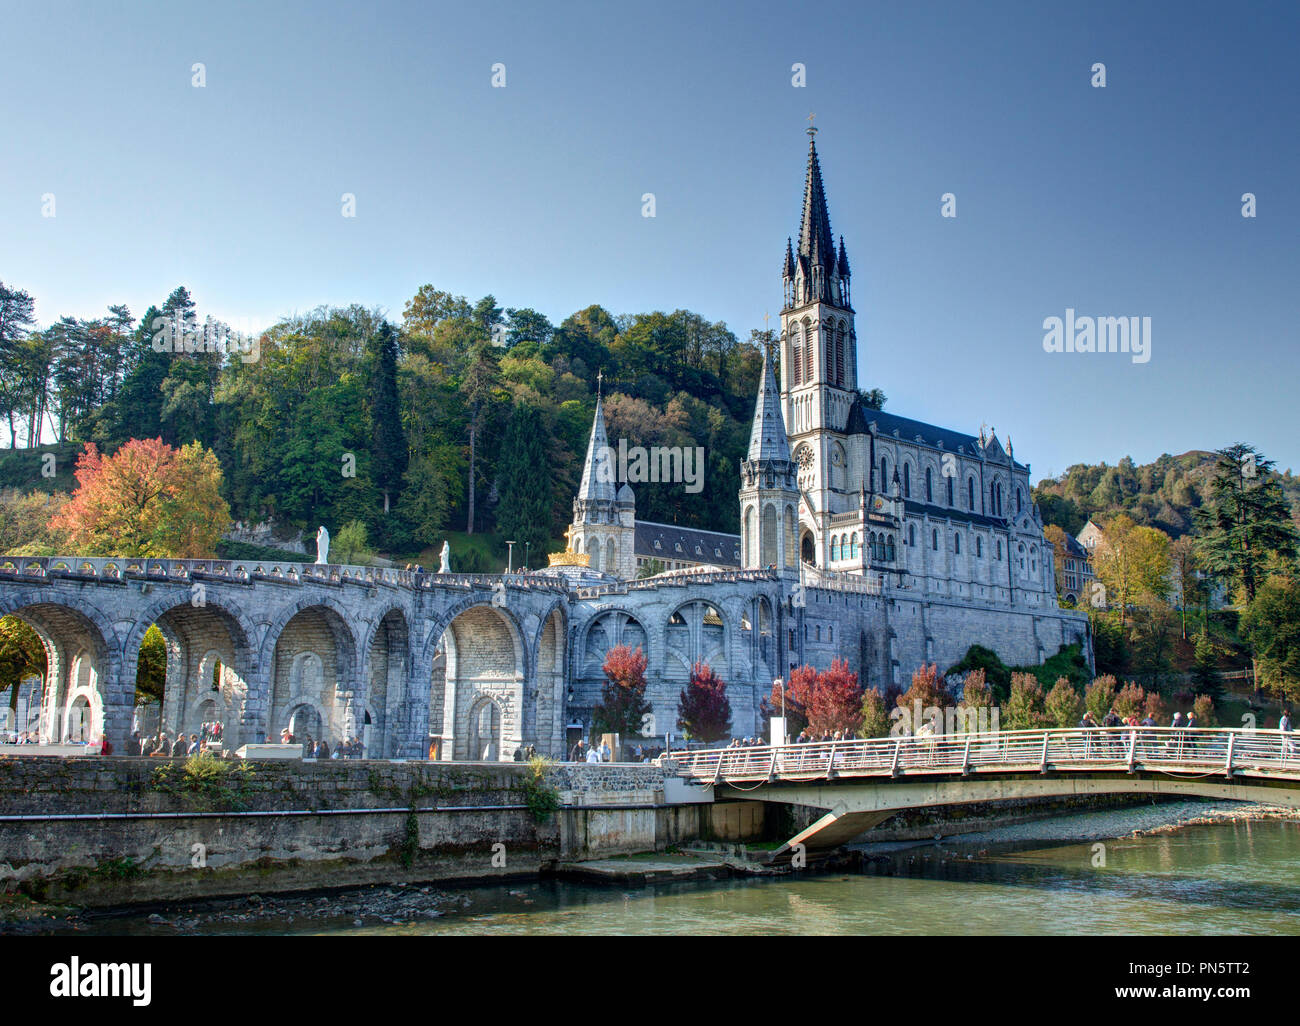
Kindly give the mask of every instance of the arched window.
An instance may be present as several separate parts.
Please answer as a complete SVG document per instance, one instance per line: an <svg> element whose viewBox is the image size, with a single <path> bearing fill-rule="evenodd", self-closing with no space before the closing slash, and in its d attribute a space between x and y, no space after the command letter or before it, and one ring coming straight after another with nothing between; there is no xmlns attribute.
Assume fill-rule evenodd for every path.
<svg viewBox="0 0 1300 1026"><path fill-rule="evenodd" d="M814 380L814 368L816 341L809 325L805 322L804 329L806 343L804 347L805 361L805 368L804 379L806 383Z"/></svg>
<svg viewBox="0 0 1300 1026"><path fill-rule="evenodd" d="M838 324L836 332L836 383L843 386L846 380L845 371L845 335L844 324L841 320Z"/></svg>
<svg viewBox="0 0 1300 1026"><path fill-rule="evenodd" d="M959 533L954 533L954 548L955 554L960 555L961 551L961 537Z"/></svg>
<svg viewBox="0 0 1300 1026"><path fill-rule="evenodd" d="M851 536L850 547L850 558L856 559L858 557L859 543L859 538L856 532Z"/></svg>
<svg viewBox="0 0 1300 1026"><path fill-rule="evenodd" d="M932 469L927 467L925 471L925 496L927 504L933 502L932 487Z"/></svg>
<svg viewBox="0 0 1300 1026"><path fill-rule="evenodd" d="M910 463L904 463L903 484L903 493L905 498L910 498Z"/></svg>
<svg viewBox="0 0 1300 1026"><path fill-rule="evenodd" d="M816 641L821 642L821 626L817 624L816 629Z"/></svg>
<svg viewBox="0 0 1300 1026"><path fill-rule="evenodd" d="M1017 515L1022 512L1022 490L1017 486L1016 500Z"/></svg>
<svg viewBox="0 0 1300 1026"><path fill-rule="evenodd" d="M885 558L887 562L894 562L896 559L896 553L895 542L892 535L888 535L886 543L886 551Z"/></svg>
<svg viewBox="0 0 1300 1026"><path fill-rule="evenodd" d="M803 349L802 332L797 324L792 327L792 349L791 372L791 383L796 386L802 383Z"/></svg>
<svg viewBox="0 0 1300 1026"><path fill-rule="evenodd" d="M915 548L915 525L909 523L908 530L908 545Z"/></svg>
<svg viewBox="0 0 1300 1026"><path fill-rule="evenodd" d="M823 379L830 383L834 383L835 363L833 329L829 324L822 329L825 333L825 364L823 370Z"/></svg>
<svg viewBox="0 0 1300 1026"><path fill-rule="evenodd" d="M878 491L887 491L889 482L888 475L888 467L887 458L882 455L880 459L880 471L881 479Z"/></svg>
<svg viewBox="0 0 1300 1026"><path fill-rule="evenodd" d="M982 538L977 535L976 538L976 550L975 554L977 558L982 558Z"/></svg>
<svg viewBox="0 0 1300 1026"><path fill-rule="evenodd" d="M975 482L973 477L968 478L968 509L973 512L975 509L974 492L975 494Z"/></svg>
<svg viewBox="0 0 1300 1026"><path fill-rule="evenodd" d="M932 529L932 549L936 552L938 549L938 536L937 529Z"/></svg>
<svg viewBox="0 0 1300 1026"><path fill-rule="evenodd" d="M946 480L947 488L946 487L947 495L947 503L950 507L954 505L953 484L953 478L949 476Z"/></svg>
<svg viewBox="0 0 1300 1026"><path fill-rule="evenodd" d="M832 561L836 561L840 559L840 544L838 536L832 538L831 553L831 557Z"/></svg>
<svg viewBox="0 0 1300 1026"><path fill-rule="evenodd" d="M998 539L996 549L996 557L999 562L1002 558L1002 541Z"/></svg>

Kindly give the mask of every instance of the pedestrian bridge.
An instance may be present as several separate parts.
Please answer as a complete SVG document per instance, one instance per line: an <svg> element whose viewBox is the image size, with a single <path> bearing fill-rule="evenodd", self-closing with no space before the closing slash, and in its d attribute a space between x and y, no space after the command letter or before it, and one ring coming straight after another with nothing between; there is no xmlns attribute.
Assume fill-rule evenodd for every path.
<svg viewBox="0 0 1300 1026"><path fill-rule="evenodd" d="M1300 743L1294 735L1274 730L1146 728L1116 728L1040 730L875 739L765 747L732 748L672 753L660 760L689 783L713 786L715 799L739 799L807 806L827 810L824 816L788 840L774 858L788 860L796 850L827 850L843 844L903 809L1031 798L1140 793L1245 801L1300 808Z"/></svg>

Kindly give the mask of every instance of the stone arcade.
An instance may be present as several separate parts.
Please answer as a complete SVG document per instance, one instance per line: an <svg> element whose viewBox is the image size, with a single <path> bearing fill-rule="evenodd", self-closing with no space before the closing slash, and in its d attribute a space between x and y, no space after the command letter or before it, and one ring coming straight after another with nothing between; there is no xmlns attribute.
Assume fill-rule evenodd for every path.
<svg viewBox="0 0 1300 1026"><path fill-rule="evenodd" d="M509 760L521 745L560 757L574 733L585 732L600 696L603 655L617 644L644 648L654 720L647 734L676 733L677 699L695 661L706 660L727 683L735 735L760 733L759 707L776 677L805 662L822 668L842 656L870 687L903 682L922 661L949 666L977 642L1013 664L1038 663L1071 642L1090 646L1085 615L1056 606L1052 549L1030 496L1029 471L993 433L963 434L866 407L857 388L857 348L846 247L833 241L815 141L809 147L799 242L785 247L778 382L772 353L765 353L749 449L741 467L740 537L636 520L633 490L599 465L610 449L599 401L563 565L528 574L476 577L330 565L185 560L0 557L0 615L16 615L36 628L50 666L41 699L40 732L51 741L106 733L120 746L131 732L136 664L144 632L156 622L167 643L167 677L161 720L170 733L220 719L233 746L276 736L285 726L314 737L363 736L369 757ZM670 567L664 576L632 580L650 558Z"/></svg>

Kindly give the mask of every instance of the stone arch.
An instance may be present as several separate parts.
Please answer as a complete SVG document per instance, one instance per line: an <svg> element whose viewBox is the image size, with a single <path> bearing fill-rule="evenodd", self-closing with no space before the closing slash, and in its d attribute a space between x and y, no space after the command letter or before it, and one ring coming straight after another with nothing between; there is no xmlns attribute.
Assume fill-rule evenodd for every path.
<svg viewBox="0 0 1300 1026"><path fill-rule="evenodd" d="M558 599L543 612L534 647L535 676L525 709L523 743L535 745L539 753L550 757L563 758L566 746L564 712L568 657L567 648L568 620L564 604Z"/></svg>
<svg viewBox="0 0 1300 1026"><path fill-rule="evenodd" d="M313 705L320 712L323 735L314 735L313 740L325 740L332 750L338 743L346 726L346 717L358 690L359 668L356 638L346 614L332 602L302 599L292 613L283 619L283 626L266 640L273 645L269 668L270 679L267 735L278 735L287 724L293 709L303 704Z"/></svg>
<svg viewBox="0 0 1300 1026"><path fill-rule="evenodd" d="M103 612L80 595L68 597L48 589L16 591L7 588L0 591L0 616L12 615L32 627L46 651L46 674L42 686L41 708L38 732L42 739L57 742L63 740L70 700L79 684L91 710L91 726L108 735L122 751L130 731L134 706L134 668L129 678L125 675L122 656L112 624ZM92 688L98 704L92 703L87 688ZM85 677L79 683L77 672ZM93 717L97 707L99 720Z"/></svg>
<svg viewBox="0 0 1300 1026"><path fill-rule="evenodd" d="M727 616L719 604L705 598L692 598L681 603L673 609L664 631L666 653L669 657L662 669L663 679L687 679L694 662L705 661L721 676L726 677L729 670L730 640L730 627Z"/></svg>
<svg viewBox="0 0 1300 1026"><path fill-rule="evenodd" d="M508 608L471 597L451 608L436 622L425 643L422 664L430 667L428 736L431 748L443 759L477 758L471 751L470 712L483 696L491 697L501 710L500 758L510 758L522 741L525 683L530 679L531 653L524 644L522 627Z"/></svg>
<svg viewBox="0 0 1300 1026"><path fill-rule="evenodd" d="M404 607L391 604L383 609L367 630L362 650L365 659L355 699L344 711L343 732L348 737L357 737L363 739L366 756L377 758L397 757L404 749L411 717L410 702L418 696L408 693L412 666L409 622ZM365 731L367 714L370 729ZM428 696L418 695L420 701Z"/></svg>
<svg viewBox="0 0 1300 1026"><path fill-rule="evenodd" d="M242 736L240 715L255 687L252 658L256 627L238 605L225 601L224 596L211 594L214 588L197 593L186 587L166 593L143 610L124 641L124 662L133 680L141 645L150 626L156 623L167 645L166 675L159 725L171 735L181 731L194 734L202 720L193 720L198 701L211 691L211 675L214 652L222 667L218 703L226 745L236 747L245 740L259 740Z"/></svg>
<svg viewBox="0 0 1300 1026"><path fill-rule="evenodd" d="M641 647L648 660L650 652L649 633L643 621L643 615L622 608L602 609L584 625L576 644L575 675L583 679L595 679L602 676L601 664L605 655L611 649L621 644L633 649Z"/></svg>

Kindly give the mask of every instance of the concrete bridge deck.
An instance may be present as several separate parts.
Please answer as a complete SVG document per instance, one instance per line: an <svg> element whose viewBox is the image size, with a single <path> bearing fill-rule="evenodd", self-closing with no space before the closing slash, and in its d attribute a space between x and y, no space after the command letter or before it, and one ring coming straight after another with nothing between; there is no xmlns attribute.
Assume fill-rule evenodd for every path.
<svg viewBox="0 0 1300 1026"><path fill-rule="evenodd" d="M800 805L829 810L825 816L787 841L776 858L788 858L802 850L837 848L902 809L1037 797L1142 793L1194 796L1265 803L1300 808L1300 743L1291 734L1273 730L1142 728L1119 727L1088 730L1042 730L879 739L673 753L662 762L686 781L714 787L715 797Z"/></svg>

